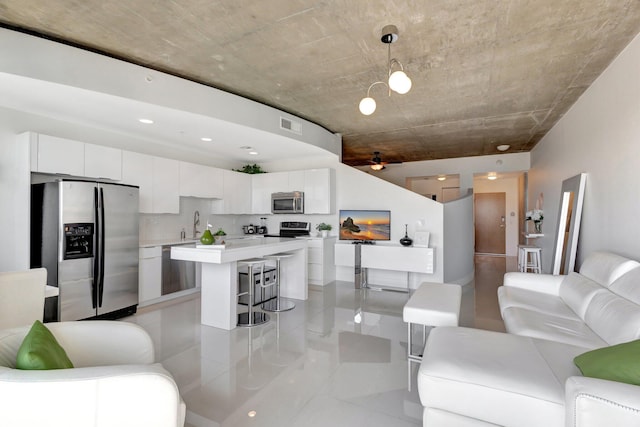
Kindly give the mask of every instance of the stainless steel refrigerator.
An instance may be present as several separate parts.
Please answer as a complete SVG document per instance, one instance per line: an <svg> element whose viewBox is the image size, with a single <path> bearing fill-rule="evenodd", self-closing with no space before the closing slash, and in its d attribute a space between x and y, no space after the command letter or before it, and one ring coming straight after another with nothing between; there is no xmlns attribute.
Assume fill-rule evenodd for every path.
<svg viewBox="0 0 640 427"><path fill-rule="evenodd" d="M62 180L32 185L31 204L31 267L45 267L48 272L48 284L59 288L58 304L45 309L45 319L65 321L92 318L115 318L135 313L138 301L138 255L139 247L138 188L133 186L74 180ZM47 312L54 309L56 313Z"/></svg>

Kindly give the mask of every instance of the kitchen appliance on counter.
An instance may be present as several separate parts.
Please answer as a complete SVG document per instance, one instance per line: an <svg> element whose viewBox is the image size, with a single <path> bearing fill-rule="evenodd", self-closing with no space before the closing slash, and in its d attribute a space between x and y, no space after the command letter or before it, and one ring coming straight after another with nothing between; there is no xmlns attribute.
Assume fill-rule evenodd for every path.
<svg viewBox="0 0 640 427"><path fill-rule="evenodd" d="M242 225L243 233L246 234L257 234L266 235L267 233L266 218L262 217L264 218L260 218L261 224L259 225L255 225L251 224L243 226Z"/></svg>
<svg viewBox="0 0 640 427"><path fill-rule="evenodd" d="M310 236L310 222L292 221L285 221L280 223L280 229L279 234L275 235L265 235L268 237L295 238L295 237Z"/></svg>
<svg viewBox="0 0 640 427"><path fill-rule="evenodd" d="M138 301L138 254L139 250L138 187L126 185L74 180L59 180L61 181L33 184L31 188L31 268L43 267L47 269L47 284L59 288L57 313L45 313L45 317L66 321L90 318L115 318L135 313Z"/></svg>
<svg viewBox="0 0 640 427"><path fill-rule="evenodd" d="M300 214L304 213L304 192L300 191L295 191L291 192L282 192L272 193L271 198L271 206L273 214Z"/></svg>

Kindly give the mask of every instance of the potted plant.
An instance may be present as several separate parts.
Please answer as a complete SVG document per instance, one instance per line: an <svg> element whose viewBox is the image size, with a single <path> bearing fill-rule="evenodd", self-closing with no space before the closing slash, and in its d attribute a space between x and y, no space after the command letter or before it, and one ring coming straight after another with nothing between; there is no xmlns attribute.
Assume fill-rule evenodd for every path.
<svg viewBox="0 0 640 427"><path fill-rule="evenodd" d="M219 228L213 235L215 244L224 244L224 236L226 236L226 232L221 228Z"/></svg>
<svg viewBox="0 0 640 427"><path fill-rule="evenodd" d="M250 174L258 174L267 173L266 171L262 170L261 166L260 166L256 164L248 164L239 169L232 169L235 171Z"/></svg>
<svg viewBox="0 0 640 427"><path fill-rule="evenodd" d="M316 228L320 233L322 237L327 237L329 232L332 228L332 226L323 222L317 225Z"/></svg>

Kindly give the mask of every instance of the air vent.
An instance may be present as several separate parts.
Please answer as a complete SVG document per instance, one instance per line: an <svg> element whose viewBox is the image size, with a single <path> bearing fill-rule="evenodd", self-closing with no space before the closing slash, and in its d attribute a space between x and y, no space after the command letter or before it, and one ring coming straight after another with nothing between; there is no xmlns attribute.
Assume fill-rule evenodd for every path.
<svg viewBox="0 0 640 427"><path fill-rule="evenodd" d="M280 128L297 134L301 134L302 132L302 124L299 122L295 122L289 119L282 117L280 117Z"/></svg>

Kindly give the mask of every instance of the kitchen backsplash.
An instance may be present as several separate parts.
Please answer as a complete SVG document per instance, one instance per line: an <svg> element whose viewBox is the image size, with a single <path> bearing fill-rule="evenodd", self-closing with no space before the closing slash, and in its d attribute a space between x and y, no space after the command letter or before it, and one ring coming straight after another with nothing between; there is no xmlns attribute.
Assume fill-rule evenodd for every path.
<svg viewBox="0 0 640 427"><path fill-rule="evenodd" d="M321 222L332 224L334 228L330 234L337 234L337 215L228 215L210 214L211 208L211 200L191 197L180 197L180 214L140 214L140 241L163 240L179 239L183 227L188 240L193 237L193 229L194 211L198 211L200 215L200 224L197 228L199 232L198 237L206 228L208 221L211 225L211 230L215 232L219 228L223 228L228 235L239 235L243 234L242 226L250 224L259 225L261 216L266 218L267 226L269 234L277 234L279 230L279 224L283 221L306 221L311 223L312 231L315 231L315 226Z"/></svg>

